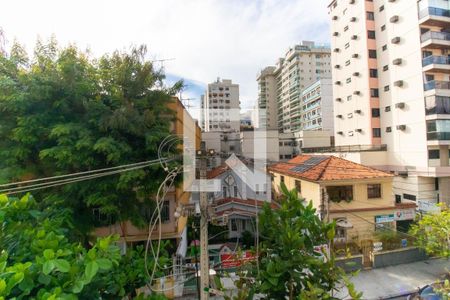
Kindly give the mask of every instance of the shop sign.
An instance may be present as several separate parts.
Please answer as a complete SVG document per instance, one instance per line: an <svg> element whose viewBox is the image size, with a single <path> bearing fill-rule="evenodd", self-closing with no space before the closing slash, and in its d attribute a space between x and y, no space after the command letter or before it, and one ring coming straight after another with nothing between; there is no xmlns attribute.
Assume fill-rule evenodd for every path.
<svg viewBox="0 0 450 300"><path fill-rule="evenodd" d="M375 216L375 219L376 223L387 223L395 221L395 217L394 214L390 214L388 215L379 215Z"/></svg>
<svg viewBox="0 0 450 300"><path fill-rule="evenodd" d="M400 210L395 212L395 219L396 221L409 220L413 220L415 217L415 211L414 209L411 209L407 210Z"/></svg>

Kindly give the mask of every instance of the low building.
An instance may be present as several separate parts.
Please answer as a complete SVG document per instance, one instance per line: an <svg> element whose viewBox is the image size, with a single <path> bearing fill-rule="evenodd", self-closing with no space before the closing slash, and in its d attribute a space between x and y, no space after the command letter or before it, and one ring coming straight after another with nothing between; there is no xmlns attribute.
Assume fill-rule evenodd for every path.
<svg viewBox="0 0 450 300"><path fill-rule="evenodd" d="M324 220L337 222L336 235L336 242L344 243L371 240L375 232L382 229L386 229L391 231L406 230L414 218L416 205L413 201L405 201L396 203L392 190L393 180L392 174L381 171L340 158L334 156L308 155L300 155L287 162L281 162L268 167L272 177L273 191L276 199L281 195L280 186L283 182L289 190L296 188L300 196L307 201L312 201L313 205Z"/></svg>

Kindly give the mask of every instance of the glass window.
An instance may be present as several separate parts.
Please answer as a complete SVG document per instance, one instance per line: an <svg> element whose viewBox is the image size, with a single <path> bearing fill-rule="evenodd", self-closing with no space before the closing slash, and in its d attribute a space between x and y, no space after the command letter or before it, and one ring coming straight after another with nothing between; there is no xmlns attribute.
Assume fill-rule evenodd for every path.
<svg viewBox="0 0 450 300"><path fill-rule="evenodd" d="M284 183L285 182L285 178L286 177L282 176L280 177L280 181Z"/></svg>
<svg viewBox="0 0 450 300"><path fill-rule="evenodd" d="M329 186L327 187L327 191L330 201L337 202L345 201L349 202L353 200L353 187L350 185L346 186Z"/></svg>
<svg viewBox="0 0 450 300"><path fill-rule="evenodd" d="M375 118L380 117L380 109L378 108L372 108L371 113L372 113L372 117Z"/></svg>
<svg viewBox="0 0 450 300"><path fill-rule="evenodd" d="M372 12L367 12L366 14L367 16L367 20L374 20L374 13Z"/></svg>
<svg viewBox="0 0 450 300"><path fill-rule="evenodd" d="M379 128L373 128L372 131L373 137L376 138L381 137L381 129Z"/></svg>
<svg viewBox="0 0 450 300"><path fill-rule="evenodd" d="M369 30L368 31L368 38L371 39L375 39L375 31Z"/></svg>
<svg viewBox="0 0 450 300"><path fill-rule="evenodd" d="M301 194L301 182L298 180L296 180L295 183L295 187L298 193Z"/></svg>
<svg viewBox="0 0 450 300"><path fill-rule="evenodd" d="M375 88L374 88L370 89L370 91L371 97L378 98L379 96L379 90Z"/></svg>
<svg viewBox="0 0 450 300"><path fill-rule="evenodd" d="M369 52L369 58L377 58L377 54L376 50L369 50L368 54Z"/></svg>
<svg viewBox="0 0 450 300"><path fill-rule="evenodd" d="M370 77L372 78L376 78L378 77L378 73L377 69L370 69Z"/></svg>
<svg viewBox="0 0 450 300"><path fill-rule="evenodd" d="M235 219L231 219L231 231L236 231L238 230L237 225L237 220Z"/></svg>
<svg viewBox="0 0 450 300"><path fill-rule="evenodd" d="M438 150L428 150L428 158L431 159L439 159L440 157L440 151Z"/></svg>
<svg viewBox="0 0 450 300"><path fill-rule="evenodd" d="M237 198L238 196L238 187L236 186L234 186L234 197Z"/></svg>
<svg viewBox="0 0 450 300"><path fill-rule="evenodd" d="M368 198L370 199L377 198L381 198L381 184L368 184L367 187Z"/></svg>

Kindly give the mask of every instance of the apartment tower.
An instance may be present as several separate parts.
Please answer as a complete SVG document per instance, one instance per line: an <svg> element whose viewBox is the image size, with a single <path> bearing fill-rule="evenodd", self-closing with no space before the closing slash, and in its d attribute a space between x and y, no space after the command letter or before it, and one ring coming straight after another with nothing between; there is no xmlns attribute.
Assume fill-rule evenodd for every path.
<svg viewBox="0 0 450 300"><path fill-rule="evenodd" d="M317 81L323 78L331 78L330 59L330 47L322 45L316 45L314 42L304 41L302 43L291 48L285 53L284 57L279 59L275 66L265 68L258 74L257 79L259 89L258 102L259 108L266 108L267 112L267 121L266 123L269 128L277 129L281 132L285 133L294 132L301 130L301 117L302 113L301 96L303 90Z"/></svg>
<svg viewBox="0 0 450 300"><path fill-rule="evenodd" d="M416 201L421 205L427 202L450 201L450 175L449 156L450 134L450 84L449 80L450 68L449 60L450 38L450 2L446 0L333 0L329 5L332 33L332 63L335 133L336 146L344 146L361 145L367 148L384 145L387 150L376 159L371 159L372 165L397 174L394 183L394 191L397 202L403 199Z"/></svg>
<svg viewBox="0 0 450 300"><path fill-rule="evenodd" d="M240 132L240 112L239 89L239 84L233 84L231 80L223 79L218 78L216 82L210 83L205 93L201 98L202 106L202 113L201 120L202 130L205 132L217 131L224 132Z"/></svg>

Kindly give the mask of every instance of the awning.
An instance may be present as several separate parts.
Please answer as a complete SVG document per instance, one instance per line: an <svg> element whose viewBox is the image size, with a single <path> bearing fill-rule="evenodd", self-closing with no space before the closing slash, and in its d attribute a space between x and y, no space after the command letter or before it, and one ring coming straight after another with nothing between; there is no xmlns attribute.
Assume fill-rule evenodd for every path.
<svg viewBox="0 0 450 300"><path fill-rule="evenodd" d="M344 219L339 219L341 220L337 220L336 223L337 226L343 228L353 228L353 225L348 221Z"/></svg>

